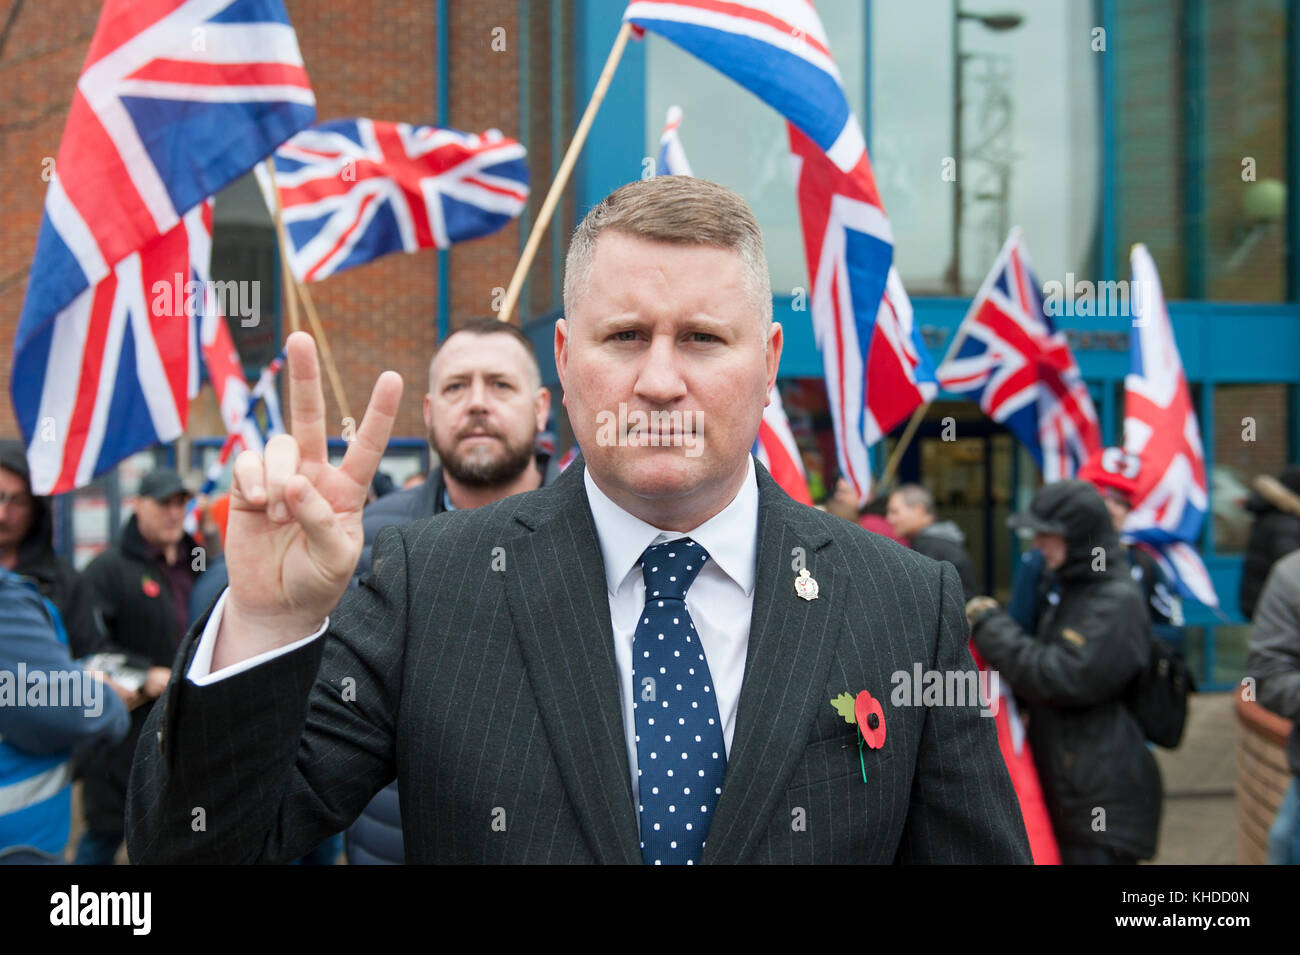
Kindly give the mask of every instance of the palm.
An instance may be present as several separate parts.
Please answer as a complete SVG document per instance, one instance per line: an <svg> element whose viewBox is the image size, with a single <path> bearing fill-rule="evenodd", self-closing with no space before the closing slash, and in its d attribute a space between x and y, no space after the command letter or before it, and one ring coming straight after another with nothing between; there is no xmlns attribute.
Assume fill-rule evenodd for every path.
<svg viewBox="0 0 1300 955"><path fill-rule="evenodd" d="M230 592L243 612L273 618L322 619L340 598L355 567L363 542L361 515L367 489L387 443L401 390L400 378L390 371L379 379L361 425L340 466L328 463L324 411L314 344L305 334L294 334L287 344L291 394L292 434L271 439L260 469L240 459L227 532L226 553ZM319 498L295 508L289 499L294 474L301 476ZM261 497L253 489L256 478L245 483L244 473L256 475L261 469L267 496ZM283 494L288 519L271 516Z"/></svg>

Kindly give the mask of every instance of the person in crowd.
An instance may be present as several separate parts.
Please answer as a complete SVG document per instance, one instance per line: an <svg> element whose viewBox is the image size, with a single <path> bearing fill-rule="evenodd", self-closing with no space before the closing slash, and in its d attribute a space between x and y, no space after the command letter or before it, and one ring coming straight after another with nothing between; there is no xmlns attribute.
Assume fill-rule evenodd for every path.
<svg viewBox="0 0 1300 955"><path fill-rule="evenodd" d="M1253 618L1257 601L1268 574L1277 560L1300 547L1300 464L1291 464L1276 476L1261 475L1254 480L1252 492L1244 507L1254 516L1248 540L1239 595L1241 612L1249 620Z"/></svg>
<svg viewBox="0 0 1300 955"><path fill-rule="evenodd" d="M139 704L140 697L96 673L87 672L70 656L64 629L50 599L42 596L35 581L0 566L0 864L61 863L70 832L73 747L99 738L110 744L122 740L129 728L128 708Z"/></svg>
<svg viewBox="0 0 1300 955"><path fill-rule="evenodd" d="M1142 591L1154 634L1180 654L1184 650L1183 619L1181 598L1160 569L1151 553L1135 543L1123 547L1133 579ZM1140 461L1116 447L1095 452L1079 470L1078 478L1092 484L1101 496L1110 515L1114 531L1122 536L1130 512ZM1041 551L1030 549L1023 552L1008 603L1008 611L1026 632L1035 632L1040 614L1059 596L1059 587L1053 573L1045 567Z"/></svg>
<svg viewBox="0 0 1300 955"><path fill-rule="evenodd" d="M53 542L53 506L50 496L33 496L25 450L19 442L2 442L0 446L0 566L35 582L41 594L52 602L62 616L67 617L78 575L69 562L56 555Z"/></svg>
<svg viewBox="0 0 1300 955"><path fill-rule="evenodd" d="M1030 862L1027 839L993 726L977 704L927 707L890 702L891 675L899 666L973 671L956 570L788 497L750 454L780 363L783 330L772 319L769 271L755 214L735 192L700 178L658 177L626 184L596 205L577 228L566 257L564 317L555 321L555 365L581 458L548 486L491 502L472 499L439 518L384 528L374 540L371 572L348 588L363 545L363 502L401 401L401 377L385 371L340 466L328 463L319 364L309 335L288 337L293 432L236 459L227 549L230 586L181 651L189 664L151 716L132 774L128 834L131 857L145 863L283 861L349 823L395 774L401 787L407 862L626 863ZM218 823L198 832L190 823L193 805L222 806ZM484 468L490 428L464 432ZM845 697L861 708L862 728L845 721ZM792 827L791 798L807 813Z"/></svg>
<svg viewBox="0 0 1300 955"><path fill-rule="evenodd" d="M965 536L958 526L950 520L938 521L934 499L930 492L920 484L902 484L889 496L886 517L897 536L905 541L917 552L933 559L952 563L957 569L967 600L979 593L972 561L965 547Z"/></svg>
<svg viewBox="0 0 1300 955"><path fill-rule="evenodd" d="M469 509L542 486L548 471L548 456L531 453L550 413L550 392L543 385L531 342L516 326L491 318L478 318L461 325L444 340L429 364L429 389L424 398L424 421L431 451L441 463L421 486L395 493L363 511L366 561L378 531L387 526L409 522L456 509ZM348 830L346 842L349 861L354 864L398 864L404 861L398 786L395 781L380 791Z"/></svg>
<svg viewBox="0 0 1300 955"><path fill-rule="evenodd" d="M203 567L195 581L189 602L189 625L198 619L217 598L228 582L224 551L224 541L229 511L229 493L216 496L206 503L201 512L200 525L202 529L205 555Z"/></svg>
<svg viewBox="0 0 1300 955"><path fill-rule="evenodd" d="M898 542L902 542L892 526L884 516L884 503L875 494L874 489L868 492L867 503L860 509L858 505L857 495L849 481L842 476L837 479L834 492L826 502L825 507L828 512L847 520L854 521L864 528L887 537Z"/></svg>
<svg viewBox="0 0 1300 955"><path fill-rule="evenodd" d="M1150 621L1105 503L1091 483L1070 479L1040 487L1025 513L1012 515L1008 525L1034 533L1034 544L1059 583L1058 597L1040 617L1036 634L1029 634L989 596L978 596L966 604L976 650L1028 706L1028 737L1064 864L1126 864L1154 856L1162 806L1162 782L1142 729L1123 698L1131 682L1148 663Z"/></svg>
<svg viewBox="0 0 1300 955"><path fill-rule="evenodd" d="M78 754L84 784L84 806L87 828L78 846L75 860L78 864L111 865L123 840L125 793L135 746L152 706L167 685L176 651L188 627L190 602L197 573L198 544L184 529L186 506L191 495L178 473L170 468L157 468L141 478L132 517L126 522L118 539L87 565L75 593L67 627L74 656L102 653L124 654L127 665L147 673L140 691L145 701L132 712L131 729L120 742L98 741Z"/></svg>
<svg viewBox="0 0 1300 955"><path fill-rule="evenodd" d="M1300 548L1277 560L1269 573L1256 606L1250 638L1247 671L1256 681L1257 698L1260 705L1294 723L1287 744L1287 759L1292 778L1270 832L1268 859L1271 864L1300 865Z"/></svg>

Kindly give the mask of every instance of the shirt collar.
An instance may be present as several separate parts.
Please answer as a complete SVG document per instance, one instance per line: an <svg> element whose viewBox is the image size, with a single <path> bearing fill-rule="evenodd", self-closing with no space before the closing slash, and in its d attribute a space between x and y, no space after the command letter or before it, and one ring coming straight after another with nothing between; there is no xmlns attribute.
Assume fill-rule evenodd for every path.
<svg viewBox="0 0 1300 955"><path fill-rule="evenodd" d="M735 497L723 510L700 526L685 533L662 530L637 518L620 507L600 490L585 467L583 477L602 555L608 591L612 595L617 592L647 547L656 542L689 536L706 550L715 563L749 596L754 588L759 496L753 458L749 455L747 475Z"/></svg>

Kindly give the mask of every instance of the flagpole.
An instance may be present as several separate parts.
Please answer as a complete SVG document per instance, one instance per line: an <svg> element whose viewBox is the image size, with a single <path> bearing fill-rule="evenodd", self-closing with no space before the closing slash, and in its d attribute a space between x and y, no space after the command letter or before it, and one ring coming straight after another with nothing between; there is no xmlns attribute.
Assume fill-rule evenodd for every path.
<svg viewBox="0 0 1300 955"><path fill-rule="evenodd" d="M607 92L632 30L630 22L624 21L611 49L588 104L539 213L509 284L498 318L505 323L509 321L542 238L566 185L599 108Z"/></svg>
<svg viewBox="0 0 1300 955"><path fill-rule="evenodd" d="M297 293L301 296L303 304L321 352L327 374L330 380L336 402L344 419L351 418L350 408L347 401L340 376L333 358L331 349L326 335L306 286L295 279L294 282Z"/></svg>
<svg viewBox="0 0 1300 955"><path fill-rule="evenodd" d="M343 419L351 418L350 409L326 334L305 284L299 282L291 267L286 230L283 222L281 201L276 180L273 157L268 157L266 161L273 204L273 215L280 252L284 290L284 299L288 303L291 331L296 333L300 328L297 300L301 299L321 355L336 403Z"/></svg>
<svg viewBox="0 0 1300 955"><path fill-rule="evenodd" d="M280 253L282 272L283 299L287 304L290 320L290 329L293 333L299 330L299 320L295 293L296 281L291 268L286 233L283 222L280 198L276 182L273 155L265 160L269 178L273 200L273 218Z"/></svg>
<svg viewBox="0 0 1300 955"><path fill-rule="evenodd" d="M927 401L917 407L910 419L898 443L890 456L882 473L879 483L880 487L888 487L901 461L901 457L910 444L920 423L933 401Z"/></svg>

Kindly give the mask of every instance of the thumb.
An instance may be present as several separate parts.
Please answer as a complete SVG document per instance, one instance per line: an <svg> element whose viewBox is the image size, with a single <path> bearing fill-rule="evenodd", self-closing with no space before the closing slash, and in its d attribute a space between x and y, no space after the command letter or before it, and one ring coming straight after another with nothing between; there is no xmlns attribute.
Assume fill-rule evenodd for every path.
<svg viewBox="0 0 1300 955"><path fill-rule="evenodd" d="M293 519L304 530L308 553L319 566L331 570L347 562L348 538L334 510L309 480L299 473L291 477L285 484L285 502Z"/></svg>

